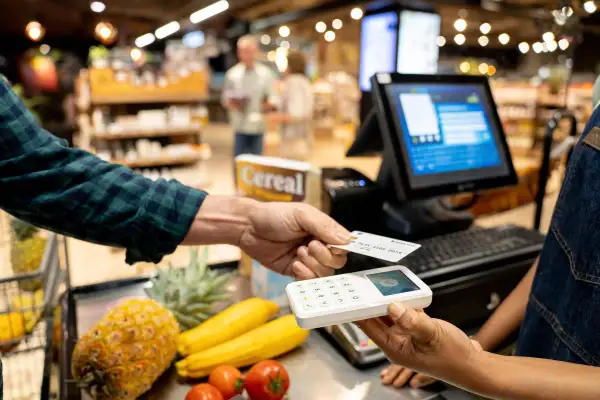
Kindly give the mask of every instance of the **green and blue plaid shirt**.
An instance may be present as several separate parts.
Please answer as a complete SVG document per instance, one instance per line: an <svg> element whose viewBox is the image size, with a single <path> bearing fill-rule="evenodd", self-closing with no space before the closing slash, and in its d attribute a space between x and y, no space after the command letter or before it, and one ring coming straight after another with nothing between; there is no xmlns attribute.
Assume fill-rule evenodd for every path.
<svg viewBox="0 0 600 400"><path fill-rule="evenodd" d="M0 76L0 208L37 226L83 240L127 249L126 261L131 264L140 261L158 262L164 256L173 252L185 237L207 193L183 185L175 180L168 181L161 179L154 181L144 178L125 167L108 163L85 151L68 147L64 142L41 128L18 97Z"/></svg>

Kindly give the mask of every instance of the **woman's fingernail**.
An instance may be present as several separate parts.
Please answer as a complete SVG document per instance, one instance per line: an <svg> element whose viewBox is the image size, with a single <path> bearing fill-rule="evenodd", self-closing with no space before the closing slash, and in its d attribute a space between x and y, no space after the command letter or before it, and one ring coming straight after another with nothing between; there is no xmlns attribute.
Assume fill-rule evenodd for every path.
<svg viewBox="0 0 600 400"><path fill-rule="evenodd" d="M406 310L406 307L401 303L393 303L388 307L390 307L390 311L398 315L398 316L403 314Z"/></svg>
<svg viewBox="0 0 600 400"><path fill-rule="evenodd" d="M349 232L345 231L338 231L336 237L341 241L345 243L350 241L351 237L351 235Z"/></svg>

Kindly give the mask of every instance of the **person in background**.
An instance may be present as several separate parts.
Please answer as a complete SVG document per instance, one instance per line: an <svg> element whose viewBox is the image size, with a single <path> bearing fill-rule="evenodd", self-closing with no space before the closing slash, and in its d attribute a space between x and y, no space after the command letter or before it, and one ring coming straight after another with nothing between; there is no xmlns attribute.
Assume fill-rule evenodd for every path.
<svg viewBox="0 0 600 400"><path fill-rule="evenodd" d="M280 139L280 157L299 160L306 160L311 153L313 140L311 123L313 115L313 94L311 82L306 75L306 58L302 52L291 50L287 57L288 64L285 77L282 83L281 105L279 113L274 113L269 116L272 120L281 124Z"/></svg>
<svg viewBox="0 0 600 400"><path fill-rule="evenodd" d="M265 65L256 60L259 49L258 41L252 36L243 36L238 40L237 51L239 62L226 72L222 97L222 103L229 113L229 118L235 135L234 150L234 157L243 154L251 154L260 155L263 151L263 140L265 128L264 113L274 109L273 103L274 73Z"/></svg>

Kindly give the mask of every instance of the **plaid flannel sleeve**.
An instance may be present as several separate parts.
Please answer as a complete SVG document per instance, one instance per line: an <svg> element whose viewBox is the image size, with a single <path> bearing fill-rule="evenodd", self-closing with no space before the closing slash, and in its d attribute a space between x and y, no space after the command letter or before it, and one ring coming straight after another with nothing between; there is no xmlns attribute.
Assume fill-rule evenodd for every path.
<svg viewBox="0 0 600 400"><path fill-rule="evenodd" d="M168 181L161 179L154 181L145 178L125 167L108 163L85 151L67 147L65 143L41 128L18 97L1 78L0 81L0 208L20 218L47 229L83 240L127 249L126 261L131 264L140 261L159 262L164 255L172 253L185 237L207 193L183 185L175 180Z"/></svg>

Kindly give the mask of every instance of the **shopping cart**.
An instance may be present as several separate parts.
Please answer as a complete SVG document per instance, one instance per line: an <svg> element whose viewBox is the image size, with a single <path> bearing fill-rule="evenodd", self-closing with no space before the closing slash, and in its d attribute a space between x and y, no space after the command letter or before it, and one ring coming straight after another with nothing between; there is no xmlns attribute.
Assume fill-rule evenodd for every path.
<svg viewBox="0 0 600 400"><path fill-rule="evenodd" d="M5 400L44 400L50 398L53 351L53 336L55 332L55 308L58 302L58 293L67 282L68 270L68 259L65 239L57 234L42 231L37 237L41 237L44 250L38 270L21 273L15 273L24 269L17 264L26 259L28 246L19 243L11 222L13 217L0 211L0 356L3 366L3 387ZM27 261L35 260L33 256Z"/></svg>

